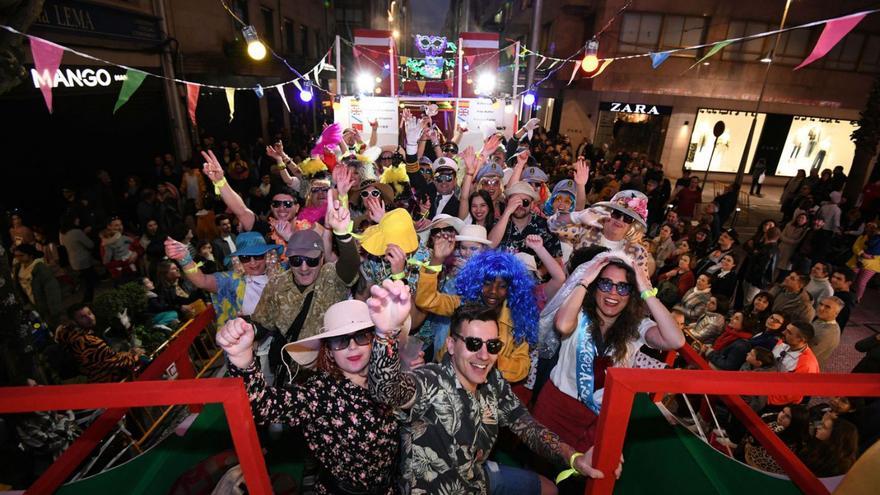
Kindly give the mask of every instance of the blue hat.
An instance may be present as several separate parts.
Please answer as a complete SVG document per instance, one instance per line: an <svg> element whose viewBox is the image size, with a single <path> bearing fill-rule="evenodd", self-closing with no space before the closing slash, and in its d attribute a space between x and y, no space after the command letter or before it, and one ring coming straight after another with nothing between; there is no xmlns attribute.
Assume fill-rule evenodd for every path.
<svg viewBox="0 0 880 495"><path fill-rule="evenodd" d="M546 182L550 179L542 170L538 168L533 166L529 166L522 172L521 180L527 182Z"/></svg>
<svg viewBox="0 0 880 495"><path fill-rule="evenodd" d="M422 156L418 161L419 164L422 165L432 165L432 161L426 156Z"/></svg>
<svg viewBox="0 0 880 495"><path fill-rule="evenodd" d="M488 163L480 169L476 175L475 179L478 183L482 178L489 176L496 176L499 178L503 178L503 168L499 165L495 163Z"/></svg>
<svg viewBox="0 0 880 495"><path fill-rule="evenodd" d="M265 254L269 251L274 249L279 255L282 251L282 246L275 244L268 244L262 235L258 232L251 231L239 234L235 239L236 251L227 256L223 263L228 264L232 257L241 256L257 256Z"/></svg>
<svg viewBox="0 0 880 495"><path fill-rule="evenodd" d="M552 191L551 195L554 195L560 192L565 192L571 194L572 196L576 196L576 185L573 180L569 179L559 181L554 187Z"/></svg>

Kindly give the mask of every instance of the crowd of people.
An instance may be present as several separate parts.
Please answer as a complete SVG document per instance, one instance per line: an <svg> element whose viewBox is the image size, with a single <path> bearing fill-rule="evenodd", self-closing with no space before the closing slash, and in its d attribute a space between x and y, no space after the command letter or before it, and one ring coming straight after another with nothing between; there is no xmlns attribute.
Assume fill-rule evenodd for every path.
<svg viewBox="0 0 880 495"><path fill-rule="evenodd" d="M841 169L800 173L783 188L779 219L764 221L750 237L729 226L738 198L733 185L714 198L706 198L699 179L685 169L680 177L668 177L663 165L646 157L548 133L532 118L511 136L490 132L478 147L458 148L463 128L447 139L427 118L402 111L399 146L376 146L376 124L366 142L357 130L328 125L310 150L304 140L285 144L281 138L247 147L204 137L192 161L179 165L170 154L156 157L151 177L130 176L120 185L104 170L88 190L67 188L57 236L27 222L25 212L11 211L9 234L5 314L18 310L45 323L44 349L59 345L89 382L114 381L133 375L144 361L142 348L116 349L103 339L89 305L102 282L143 285L150 301L140 317L158 325L184 322L211 302L229 375L243 378L258 424L300 428L317 466L316 493L555 493L552 477L566 467L585 477L617 476L594 469L592 455L607 367L629 367L690 344L716 369L816 374L827 370L852 312L880 267L880 234L877 229L879 183L868 184L859 204L841 195L846 178ZM879 435L880 401L844 396L815 406L808 397L794 395L744 398L818 476L842 475ZM779 472L771 457L731 417L726 425L736 455L757 468ZM537 456L519 468L491 461L502 427ZM880 336L873 335L855 344L865 356L852 372L880 373ZM4 343L4 355L23 349L38 355L30 323ZM7 382L21 385L42 361L19 358L7 365ZM64 299L78 299L65 312Z"/></svg>

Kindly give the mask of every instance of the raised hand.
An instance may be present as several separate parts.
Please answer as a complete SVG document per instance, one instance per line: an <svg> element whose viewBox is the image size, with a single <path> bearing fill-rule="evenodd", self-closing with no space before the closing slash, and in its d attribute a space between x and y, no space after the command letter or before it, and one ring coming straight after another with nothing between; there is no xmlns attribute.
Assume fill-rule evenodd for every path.
<svg viewBox="0 0 880 495"><path fill-rule="evenodd" d="M516 154L517 164L516 162L516 167L523 168L526 164L530 155L530 151L527 149L525 149Z"/></svg>
<svg viewBox="0 0 880 495"><path fill-rule="evenodd" d="M437 265L441 264L454 252L455 246L455 241L442 236L436 236L434 239L432 254L432 264Z"/></svg>
<svg viewBox="0 0 880 495"><path fill-rule="evenodd" d="M168 258L177 261L183 260L189 252L185 245L169 237L168 236L164 242L165 253Z"/></svg>
<svg viewBox="0 0 880 495"><path fill-rule="evenodd" d="M471 146L466 147L461 154L461 155L466 167L466 172L468 175L475 176L478 170L479 165L474 148Z"/></svg>
<svg viewBox="0 0 880 495"><path fill-rule="evenodd" d="M375 223L379 223L385 214L385 202L380 198L376 198L371 195L364 199L364 203L367 210L368 219Z"/></svg>
<svg viewBox="0 0 880 495"><path fill-rule="evenodd" d="M347 166L338 166L333 169L332 175L339 196L342 197L347 195L353 185L352 172Z"/></svg>
<svg viewBox="0 0 880 495"><path fill-rule="evenodd" d="M540 119L536 118L531 118L524 124L523 128L527 131L531 131L535 130L538 126L540 122Z"/></svg>
<svg viewBox="0 0 880 495"><path fill-rule="evenodd" d="M505 212L513 213L518 207L522 205L524 199L523 195L516 195L508 200L505 208Z"/></svg>
<svg viewBox="0 0 880 495"><path fill-rule="evenodd" d="M380 285L374 285L370 287L371 296L367 301L371 318L375 326L375 332L377 336L384 338L396 336L405 323L410 313L411 303L410 292L407 286L401 281L386 280Z"/></svg>
<svg viewBox="0 0 880 495"><path fill-rule="evenodd" d="M534 252L537 252L538 250L543 248L543 240L541 236L533 234L526 236L525 243L526 247L527 247Z"/></svg>
<svg viewBox="0 0 880 495"><path fill-rule="evenodd" d="M621 257L622 251L612 251L600 253L589 262L580 282L585 285L588 286L596 279L605 267L609 264L612 259Z"/></svg>
<svg viewBox="0 0 880 495"><path fill-rule="evenodd" d="M223 179L224 175L222 167L213 152L209 150L208 152L202 151L201 154L205 160L203 166L203 170L206 176L213 182L217 182Z"/></svg>
<svg viewBox="0 0 880 495"><path fill-rule="evenodd" d="M579 157L574 166L575 170L573 179L575 183L580 186L584 186L588 182L589 176L589 161L585 160L583 156Z"/></svg>
<svg viewBox="0 0 880 495"><path fill-rule="evenodd" d="M348 232L351 223L350 212L348 208L341 206L340 201L331 199L327 201L327 210L325 220L328 227L332 229L334 233L340 234Z"/></svg>
<svg viewBox="0 0 880 495"><path fill-rule="evenodd" d="M370 126L373 131L375 131L377 130L379 125L378 120L374 118L375 119L370 120L369 123Z"/></svg>
<svg viewBox="0 0 880 495"><path fill-rule="evenodd" d="M385 259L391 264L391 273L394 275L404 273L406 266L406 255L400 247L394 244L388 244L386 248Z"/></svg>
<svg viewBox="0 0 880 495"><path fill-rule="evenodd" d="M404 127L408 154L410 152L410 148L417 146L423 131L423 129L418 120L410 114L404 118Z"/></svg>
<svg viewBox="0 0 880 495"><path fill-rule="evenodd" d="M492 153L497 149L501 142L501 137L497 133L491 135L485 142L483 146L481 154L485 157Z"/></svg>
<svg viewBox="0 0 880 495"><path fill-rule="evenodd" d="M286 220L270 218L269 221L277 234L287 242L293 234L293 229L289 221Z"/></svg>
<svg viewBox="0 0 880 495"><path fill-rule="evenodd" d="M266 149L266 155L272 158L277 162L283 162L286 156L283 150L283 145L280 143L278 143L278 149L275 145L267 146Z"/></svg>
<svg viewBox="0 0 880 495"><path fill-rule="evenodd" d="M216 342L226 353L229 360L232 364L239 368L246 368L253 362L254 356L253 349L254 335L255 335L253 326L240 317L229 321L219 330L216 336Z"/></svg>

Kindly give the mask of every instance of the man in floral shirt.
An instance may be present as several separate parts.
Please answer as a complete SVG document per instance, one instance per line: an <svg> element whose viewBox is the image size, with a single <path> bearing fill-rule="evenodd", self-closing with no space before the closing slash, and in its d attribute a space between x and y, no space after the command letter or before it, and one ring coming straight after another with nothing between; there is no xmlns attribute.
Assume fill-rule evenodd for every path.
<svg viewBox="0 0 880 495"><path fill-rule="evenodd" d="M376 333L369 368L369 390L376 401L399 408L403 421L403 439L402 492L416 494L461 493L474 494L509 493L513 488L519 493L538 493L553 487L551 482L533 472L486 462L502 427L507 427L536 453L559 465L571 465L579 473L593 477L602 477L602 473L590 466L592 451L582 455L560 440L558 436L535 421L511 390L510 386L494 368L501 345L494 311L482 305L466 304L458 308L452 317L446 356L442 363L428 364L412 372L401 372L397 336L410 309L410 293L401 282L385 281L382 286L372 286L369 304Z"/></svg>

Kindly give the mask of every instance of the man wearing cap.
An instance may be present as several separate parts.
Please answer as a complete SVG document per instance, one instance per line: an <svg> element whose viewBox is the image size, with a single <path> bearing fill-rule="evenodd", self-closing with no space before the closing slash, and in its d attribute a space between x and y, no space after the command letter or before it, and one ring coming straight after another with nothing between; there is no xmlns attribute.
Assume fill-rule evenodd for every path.
<svg viewBox="0 0 880 495"><path fill-rule="evenodd" d="M287 343L319 334L321 317L331 305L347 298L351 288L357 281L360 262L356 244L348 231L350 212L335 200L333 209L328 208L327 223L333 231L339 256L336 262L326 262L323 239L316 231L309 229L294 232L287 245L286 252L290 267L286 270L272 273L253 313L253 320L275 336L269 354L269 361L274 371L283 363L274 361L281 355L280 348Z"/></svg>
<svg viewBox="0 0 880 495"><path fill-rule="evenodd" d="M431 206L427 217L433 218L436 214L458 215L459 199L456 194L458 163L452 158L442 156L431 162L425 156L419 160L420 168L424 170L423 160L427 160L427 169L429 173L412 174L407 170L411 185L416 189L419 198L427 196Z"/></svg>
<svg viewBox="0 0 880 495"><path fill-rule="evenodd" d="M526 246L526 236L531 235L539 235L543 240L544 245L554 258L561 259L562 251L559 239L551 233L546 220L531 211L531 204L539 199L538 195L532 187L523 182L518 182L506 189L507 204L503 213L488 235L494 246L512 253L523 252L534 255L533 251Z"/></svg>
<svg viewBox="0 0 880 495"><path fill-rule="evenodd" d="M501 346L495 312L479 304L466 304L457 308L452 317L450 337L446 342L447 355L442 363L428 364L411 372L402 372L398 348L398 339L411 303L409 293L401 284L388 281L371 289L372 296L368 301L376 333L368 370L369 392L377 401L399 409L403 420L401 493L515 493L549 493L556 490L550 481L530 471L496 464L487 460L502 427L508 428L534 452L561 466L571 466L575 472L592 477L603 477L602 473L591 467L591 452L582 455L560 440L558 436L534 420L495 367Z"/></svg>
<svg viewBox="0 0 880 495"><path fill-rule="evenodd" d="M576 249L597 245L613 250L624 250L648 275L653 271L654 263L650 255L638 241L643 234L646 227L647 213L647 197L639 191L626 190L616 193L609 201L596 203L588 209L571 213L556 213L547 220L550 231L556 233L562 241L568 242Z"/></svg>
<svg viewBox="0 0 880 495"><path fill-rule="evenodd" d="M262 235L256 232L244 232L237 236L235 242L237 248L223 264L227 264L236 257L242 271L217 272L209 275L202 273L192 258L185 245L168 237L165 241L165 253L167 257L178 262L188 280L196 287L210 293L216 316L217 325L222 325L228 320L242 315L247 316L252 314L268 281L267 270L267 255L272 251L276 256L281 254L281 246L274 244L267 244Z"/></svg>

